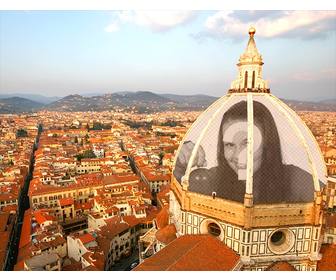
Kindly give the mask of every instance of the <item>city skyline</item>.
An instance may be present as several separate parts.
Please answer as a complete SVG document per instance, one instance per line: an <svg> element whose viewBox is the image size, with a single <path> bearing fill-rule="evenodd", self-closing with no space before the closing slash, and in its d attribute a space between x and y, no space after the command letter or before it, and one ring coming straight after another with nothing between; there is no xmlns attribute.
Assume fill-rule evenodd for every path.
<svg viewBox="0 0 336 280"><path fill-rule="evenodd" d="M247 43L245 34L251 25L256 26L256 43L265 61L263 77L268 81L273 94L280 98L316 101L333 98L336 87L336 11L331 11L142 11L0 11L0 94L39 94L47 96L65 96L71 94L104 93L145 90L161 93L169 93L182 95L203 94L219 97L225 94L238 73L236 66L241 50L245 48Z"/></svg>

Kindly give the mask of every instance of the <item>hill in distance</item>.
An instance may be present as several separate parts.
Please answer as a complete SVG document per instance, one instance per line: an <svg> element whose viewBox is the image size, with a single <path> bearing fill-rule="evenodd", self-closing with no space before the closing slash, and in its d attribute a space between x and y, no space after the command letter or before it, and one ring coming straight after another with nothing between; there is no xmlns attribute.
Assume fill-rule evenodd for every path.
<svg viewBox="0 0 336 280"><path fill-rule="evenodd" d="M10 98L0 99L0 113L18 113L28 111L45 110L65 112L88 111L107 111L117 109L131 109L141 113L147 113L172 110L173 111L204 110L215 101L219 98L217 97L202 95L192 95L158 94L148 91L139 91L135 92L126 91L120 92L96 95L92 96L84 96L77 94L69 95L51 103L46 105L23 98ZM332 111L336 112L336 100L332 100L316 102L289 100L283 99L283 101L293 109L299 111Z"/></svg>
<svg viewBox="0 0 336 280"><path fill-rule="evenodd" d="M19 93L16 93L12 94L2 94L0 95L0 99L2 99L14 97L19 97L40 103L44 104L48 104L53 102L62 98L63 97L51 96L46 96L38 94L31 94L27 93L25 94Z"/></svg>
<svg viewBox="0 0 336 280"><path fill-rule="evenodd" d="M42 108L43 104L38 102L33 101L29 99L18 97L9 97L11 98L6 98L0 99L0 113L6 114L11 113L17 113L32 112L37 110L38 109Z"/></svg>
<svg viewBox="0 0 336 280"><path fill-rule="evenodd" d="M84 97L80 95L71 95L52 103L45 107L47 110L64 111L86 111L90 110L101 111L109 110L119 108L135 109L139 112L153 112L171 110L200 110L204 109L216 100L217 97L202 95L184 96L169 94L166 95L158 94L148 91L138 91L136 92L118 92L110 94L100 95L89 97Z"/></svg>

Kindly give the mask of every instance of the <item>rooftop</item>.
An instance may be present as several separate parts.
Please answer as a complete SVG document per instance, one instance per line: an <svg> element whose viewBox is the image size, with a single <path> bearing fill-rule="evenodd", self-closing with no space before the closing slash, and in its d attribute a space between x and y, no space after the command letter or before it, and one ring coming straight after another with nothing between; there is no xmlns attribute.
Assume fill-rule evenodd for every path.
<svg viewBox="0 0 336 280"><path fill-rule="evenodd" d="M322 258L319 262L318 260L317 269L319 271L336 271L336 244L325 244L323 245L322 245L320 253L322 254Z"/></svg>
<svg viewBox="0 0 336 280"><path fill-rule="evenodd" d="M232 271L239 261L239 256L231 249L217 239L209 235L184 235L171 242L170 245L164 248L154 255L147 259L134 269L137 271Z"/></svg>

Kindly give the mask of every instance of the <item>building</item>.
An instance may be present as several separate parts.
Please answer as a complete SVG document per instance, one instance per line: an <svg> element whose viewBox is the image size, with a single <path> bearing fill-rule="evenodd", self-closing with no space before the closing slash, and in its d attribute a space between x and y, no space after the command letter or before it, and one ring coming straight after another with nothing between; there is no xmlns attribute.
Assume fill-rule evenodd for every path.
<svg viewBox="0 0 336 280"><path fill-rule="evenodd" d="M237 65L239 73L237 79L233 81L227 94L218 100L199 116L183 139L176 156L171 183L168 224L162 227L158 226L141 238L142 244L140 255L142 262L135 270L292 270L317 270L318 263L324 260L320 253L323 237L323 206L322 193L327 184L327 175L325 163L318 145L308 128L298 115L280 100L271 94L266 81L262 77L263 58L258 51L254 39L255 29L250 27L248 44ZM195 254L190 255L185 249L192 248L193 244L202 244L202 255L193 260ZM239 260L231 262L235 254L239 255ZM155 265L164 259L165 265ZM209 240L202 243L205 234ZM218 266L211 265L210 259L214 261ZM169 239L175 233L177 238ZM213 255L206 252L215 252Z"/></svg>

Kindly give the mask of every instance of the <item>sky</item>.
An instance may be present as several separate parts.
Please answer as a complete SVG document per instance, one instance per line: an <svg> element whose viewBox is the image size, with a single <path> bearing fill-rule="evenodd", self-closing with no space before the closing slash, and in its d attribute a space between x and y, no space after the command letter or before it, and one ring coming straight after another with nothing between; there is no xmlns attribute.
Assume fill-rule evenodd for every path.
<svg viewBox="0 0 336 280"><path fill-rule="evenodd" d="M267 80L273 94L280 98L315 101L336 98L336 11L231 11L227 10L191 11L185 10L177 11L126 10L122 11L0 11L0 94L39 94L47 96L65 96L71 94L104 93L145 90L157 93L168 93L184 95L205 94L219 97L224 96L238 73L236 65L247 44L249 26L256 27L255 41L264 61L263 78Z"/></svg>

